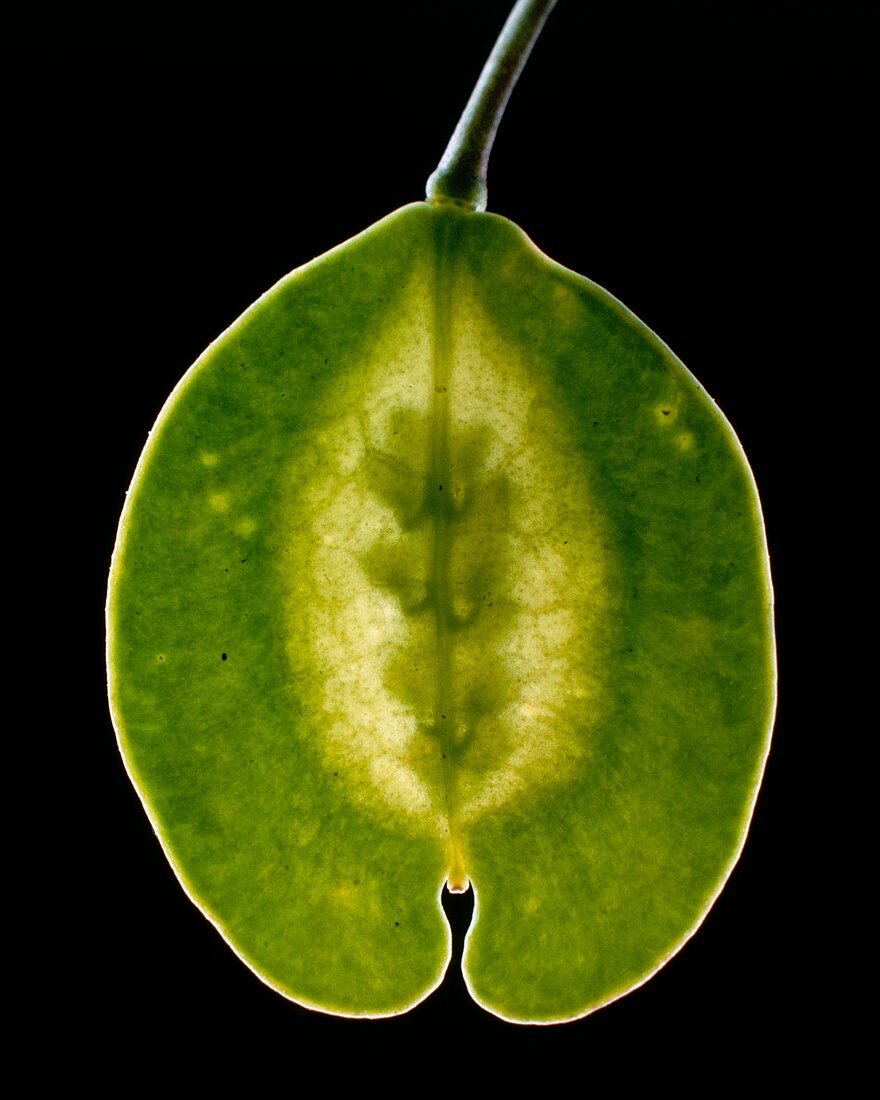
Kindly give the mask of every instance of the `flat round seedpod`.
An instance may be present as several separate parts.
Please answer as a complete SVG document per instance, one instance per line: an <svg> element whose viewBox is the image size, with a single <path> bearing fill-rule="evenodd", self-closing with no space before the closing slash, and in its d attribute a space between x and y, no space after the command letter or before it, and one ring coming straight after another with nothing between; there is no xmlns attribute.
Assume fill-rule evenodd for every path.
<svg viewBox="0 0 880 1100"><path fill-rule="evenodd" d="M269 984L300 1003L342 1014L374 1016L404 1011L438 986L450 957L450 935L438 900L443 884L475 890L476 910L463 961L469 988L481 1005L510 1020L549 1021L579 1017L643 982L688 939L717 895L742 847L767 752L775 686L769 571L759 501L745 456L721 412L667 347L605 290L548 260L509 220L448 203L410 205L281 281L225 332L187 373L162 411L135 473L114 552L108 608L111 705L125 763L182 884L239 955Z"/></svg>

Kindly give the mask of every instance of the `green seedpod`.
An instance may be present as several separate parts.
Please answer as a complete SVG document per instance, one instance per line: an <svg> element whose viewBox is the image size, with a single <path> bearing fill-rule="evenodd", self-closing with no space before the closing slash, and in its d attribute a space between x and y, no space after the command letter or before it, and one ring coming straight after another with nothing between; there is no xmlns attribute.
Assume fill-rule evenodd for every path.
<svg viewBox="0 0 880 1100"><path fill-rule="evenodd" d="M735 434L709 396L663 342L602 288L547 259L511 221L453 201L409 205L278 283L211 345L174 390L151 433L127 499L112 564L108 610L108 658L112 712L126 766L184 889L244 961L266 982L296 1002L339 1014L376 1017L405 1011L437 988L450 958L450 934L439 901L442 888L474 890L476 907L462 965L477 1002L506 1020L548 1022L580 1017L646 981L696 930L741 852L768 749L775 690L771 583L760 506L751 473Z"/></svg>

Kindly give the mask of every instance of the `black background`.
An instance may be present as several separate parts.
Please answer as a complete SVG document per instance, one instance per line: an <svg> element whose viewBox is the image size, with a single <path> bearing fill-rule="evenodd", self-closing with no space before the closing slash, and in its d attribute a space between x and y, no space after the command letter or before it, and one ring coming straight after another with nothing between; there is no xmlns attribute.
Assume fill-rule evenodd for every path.
<svg viewBox="0 0 880 1100"><path fill-rule="evenodd" d="M12 231L24 244L14 280L25 292L14 318L31 456L42 454L36 487L42 591L51 593L37 632L37 692L34 775L48 768L63 781L59 815L37 841L33 926L41 929L29 965L37 995L26 1025L42 1038L51 1071L113 1085L123 1065L140 1081L300 1089L315 1068L327 1087L436 1092L467 1085L518 1091L542 1084L550 1093L659 1084L690 1090L761 1074L791 1081L826 1059L823 1032L836 970L824 925L838 882L834 859L813 845L823 813L810 793L824 712L815 623L835 597L813 584L835 502L821 475L828 452L844 445L835 393L843 373L865 356L859 270L873 111L864 6L782 3L617 5L609 12L572 0L560 2L513 97L490 166L489 209L514 219L549 256L609 288L655 330L690 367L730 418L750 458L764 504L777 595L781 690L775 741L745 854L699 933L648 985L585 1020L546 1029L505 1024L473 1005L453 963L444 986L407 1016L374 1022L337 1019L301 1009L263 986L230 952L177 886L120 763L104 697L102 602L116 522L139 451L167 393L202 348L276 279L405 203L419 199L507 10L507 0L467 2L295 5L284 21L261 5L187 21L158 7L109 20L74 9L14 30L6 65L16 199L7 208ZM469 901L451 907L459 942L468 923Z"/></svg>

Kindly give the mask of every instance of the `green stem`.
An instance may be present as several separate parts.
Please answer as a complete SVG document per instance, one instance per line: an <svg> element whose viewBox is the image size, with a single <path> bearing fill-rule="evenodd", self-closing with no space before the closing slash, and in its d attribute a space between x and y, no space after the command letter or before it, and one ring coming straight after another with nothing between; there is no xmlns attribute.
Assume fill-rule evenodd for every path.
<svg viewBox="0 0 880 1100"><path fill-rule="evenodd" d="M429 178L426 189L428 201L435 203L452 202L473 210L485 210L487 195L486 181L488 160L500 120L512 90L539 34L557 0L517 0L482 71L481 75L437 168Z"/></svg>

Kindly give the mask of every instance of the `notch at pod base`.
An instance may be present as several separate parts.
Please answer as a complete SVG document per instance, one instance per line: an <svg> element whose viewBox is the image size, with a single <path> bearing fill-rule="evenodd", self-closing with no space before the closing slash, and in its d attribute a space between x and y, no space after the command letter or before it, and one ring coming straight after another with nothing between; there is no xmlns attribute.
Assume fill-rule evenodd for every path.
<svg viewBox="0 0 880 1100"><path fill-rule="evenodd" d="M515 225L495 215L415 203L280 281L209 347L171 395L141 456L120 525L107 602L110 701L124 760L173 867L187 892L246 963L270 985L302 1004L345 1015L380 1016L405 1011L438 986L450 958L450 934L438 899L444 883L475 889L476 909L462 965L476 1001L507 1020L546 1022L580 1017L643 982L690 937L717 895L742 848L768 748L775 690L771 587L759 501L743 451L717 407L665 345L604 290L544 257Z"/></svg>

